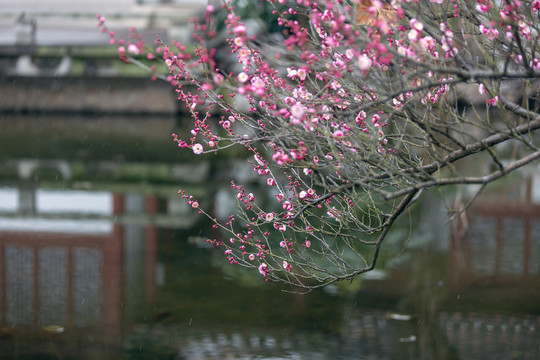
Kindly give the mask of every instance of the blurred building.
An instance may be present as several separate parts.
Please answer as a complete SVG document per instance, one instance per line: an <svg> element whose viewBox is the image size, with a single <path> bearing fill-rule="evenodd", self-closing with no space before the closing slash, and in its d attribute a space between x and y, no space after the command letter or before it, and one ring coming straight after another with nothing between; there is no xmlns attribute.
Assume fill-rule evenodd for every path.
<svg viewBox="0 0 540 360"><path fill-rule="evenodd" d="M39 45L84 45L107 44L107 37L99 33L96 28L96 15L100 14L107 17L110 27L120 30L132 26L142 31L150 29L160 29L165 32L160 36L167 36L183 35L189 18L201 11L208 2L204 0L120 0L112 1L98 0L94 1L76 0L46 0L42 1L28 0L0 0L0 45L28 45L32 43Z"/></svg>
<svg viewBox="0 0 540 360"><path fill-rule="evenodd" d="M521 179L515 177L503 187L481 195L455 222L450 241L451 276L455 288L476 283L509 284L524 282L530 286L538 288L540 284L540 209L540 173L537 167L530 166L527 171L523 171Z"/></svg>
<svg viewBox="0 0 540 360"><path fill-rule="evenodd" d="M105 16L108 29L114 31L119 39L129 37L129 28L134 28L146 43L151 44L157 37L166 42L172 39L186 43L190 38L190 28L189 19L201 13L207 4L207 0L120 0L116 1L50 0L41 1L27 0L18 1L12 0L0 0L0 75L31 76L60 76L73 75L73 69L81 64L74 65L75 60L85 58L84 74L94 76L105 67L103 51L86 51L89 47L106 46L110 43L108 34L102 33L98 25L97 15ZM118 75L114 72L107 75ZM45 46L48 51L42 51Z"/></svg>

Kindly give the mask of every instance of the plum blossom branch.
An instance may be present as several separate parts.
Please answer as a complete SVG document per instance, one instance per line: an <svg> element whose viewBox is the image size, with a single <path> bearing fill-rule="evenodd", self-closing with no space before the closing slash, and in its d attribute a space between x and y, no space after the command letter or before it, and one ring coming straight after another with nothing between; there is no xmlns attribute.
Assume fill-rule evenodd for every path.
<svg viewBox="0 0 540 360"><path fill-rule="evenodd" d="M540 157L540 151L535 152L515 161L501 169L481 177L462 177L438 179L422 182L408 188L397 191L387 196L388 199L402 196L414 190L417 190L429 188L436 186L463 184L487 184L506 175L511 172L532 162Z"/></svg>
<svg viewBox="0 0 540 360"><path fill-rule="evenodd" d="M154 75L171 83L190 118L190 127L172 135L177 146L198 155L238 146L251 155L248 162L267 194L251 189L256 185L231 183L231 192L238 202L238 210L223 220L201 209L198 200L182 191L181 195L189 205L212 221L216 236L207 240L223 252L229 264L253 268L263 279L282 281L304 290L355 277L376 267L382 243L401 216L428 188L459 184L485 185L540 158L537 131L540 127L538 83L540 76L540 44L538 40L540 4L537 0L507 0L501 3L490 0L429 0L425 5L403 0L389 2L345 0L266 0L276 33L255 32L237 13L234 2L225 2L220 10L209 4L202 18L193 20L195 45L154 43L153 49L142 43L134 30L127 39L117 39L100 16L98 22L118 50L120 57L155 73L154 61L166 66L166 74ZM466 173L465 162L473 161L478 153L486 153L496 170L484 168L481 175ZM510 158L497 145L510 141L517 148ZM218 35L217 18L224 19L222 35Z"/></svg>

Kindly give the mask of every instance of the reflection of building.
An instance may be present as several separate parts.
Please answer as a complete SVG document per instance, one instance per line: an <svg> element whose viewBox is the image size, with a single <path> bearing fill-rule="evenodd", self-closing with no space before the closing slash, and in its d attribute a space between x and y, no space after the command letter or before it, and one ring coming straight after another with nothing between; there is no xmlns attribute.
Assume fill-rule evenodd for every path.
<svg viewBox="0 0 540 360"><path fill-rule="evenodd" d="M480 199L472 205L455 225L451 238L451 272L455 286L465 282L472 282L480 280L488 280L495 283L510 283L517 280L540 283L540 205L533 201L519 202L504 197L498 201L492 199Z"/></svg>
<svg viewBox="0 0 540 360"><path fill-rule="evenodd" d="M86 234L7 232L0 232L0 246L1 308L0 319L5 326L42 326L57 325L80 328L104 326L108 333L119 338L121 326L122 258L123 233L121 226L115 226L111 233L98 235Z"/></svg>
<svg viewBox="0 0 540 360"><path fill-rule="evenodd" d="M125 284L131 284L142 289L142 302L150 300L154 292L155 280L157 231L155 225L143 222L134 229L134 225L113 223L110 216L121 217L123 213L139 211L149 216L157 212L157 200L155 196L135 196L143 201L134 201L143 207L138 208L130 196L119 194L108 196L96 192L97 197L112 202L108 205L101 200L101 205L112 210L109 218L93 219L97 214L84 214L62 222L51 218L51 208L64 212L60 215L65 216L66 206L60 199L66 198L65 192L58 192L56 199L49 192L52 202L48 205L38 204L38 208L49 210L47 216L22 219L15 217L0 220L0 322L2 326L31 328L56 325L71 329L97 330L107 342L119 343L126 306L133 299L126 299L124 294L133 292ZM135 267L140 268L141 279L133 279L129 273ZM23 227L25 219L35 220L27 223L27 229ZM74 196L72 200L76 203L81 197ZM99 206L94 206L95 211L99 211ZM34 226L41 221L42 225Z"/></svg>

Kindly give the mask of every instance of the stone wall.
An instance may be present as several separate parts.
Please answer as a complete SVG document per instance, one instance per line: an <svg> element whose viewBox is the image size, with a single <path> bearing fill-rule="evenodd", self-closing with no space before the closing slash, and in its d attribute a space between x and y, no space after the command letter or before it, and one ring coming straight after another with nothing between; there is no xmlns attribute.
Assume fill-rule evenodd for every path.
<svg viewBox="0 0 540 360"><path fill-rule="evenodd" d="M36 113L57 112L114 113L176 113L178 106L174 90L169 84L160 80L153 81L148 78L94 77L27 77L5 76L0 78L0 113Z"/></svg>

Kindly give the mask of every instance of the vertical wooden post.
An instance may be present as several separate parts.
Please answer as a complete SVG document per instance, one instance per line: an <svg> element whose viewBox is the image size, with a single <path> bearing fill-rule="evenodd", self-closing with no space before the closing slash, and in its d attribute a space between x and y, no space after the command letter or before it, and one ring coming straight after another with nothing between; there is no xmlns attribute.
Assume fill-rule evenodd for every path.
<svg viewBox="0 0 540 360"><path fill-rule="evenodd" d="M493 272L493 277L496 281L500 275L500 271L502 255L502 236L501 236L503 228L503 218L500 214L496 214L496 228L495 237L496 247L495 260Z"/></svg>
<svg viewBox="0 0 540 360"><path fill-rule="evenodd" d="M124 213L124 195L119 193L115 193L114 195L113 193L113 214L120 214Z"/></svg>
<svg viewBox="0 0 540 360"><path fill-rule="evenodd" d="M525 232L524 236L525 236L523 247L524 254L523 265L523 275L524 279L527 279L529 275L530 252L531 250L531 232L532 220L531 216L527 215L525 219Z"/></svg>
<svg viewBox="0 0 540 360"><path fill-rule="evenodd" d="M5 243L2 241L0 245L0 315L1 317L0 322L4 327L7 323L6 318L7 307L6 300L7 299L6 294L6 256Z"/></svg>
<svg viewBox="0 0 540 360"><path fill-rule="evenodd" d="M103 279L103 324L105 340L113 344L117 344L121 342L122 330L122 306L123 284L123 240L124 234L123 227L115 224L112 236L105 238L103 246L103 271L102 275Z"/></svg>
<svg viewBox="0 0 540 360"><path fill-rule="evenodd" d="M68 295L67 304L67 326L71 328L74 324L73 317L74 307L73 300L74 302L73 290L74 292L73 281L74 268L73 263L73 246L67 246L67 262L66 266L67 278L67 297Z"/></svg>
<svg viewBox="0 0 540 360"><path fill-rule="evenodd" d="M145 230L145 294L147 304L151 304L154 300L156 288L156 274L157 252L157 231L156 227L152 225L148 225Z"/></svg>
<svg viewBox="0 0 540 360"><path fill-rule="evenodd" d="M32 246L33 258L33 279L34 305L33 303L34 313L33 315L34 319L34 324L39 327L39 319L40 301L39 296L40 298L39 285L40 279L39 272L39 257L38 246Z"/></svg>
<svg viewBox="0 0 540 360"><path fill-rule="evenodd" d="M153 302L156 288L155 281L156 273L157 251L157 230L155 225L149 224L145 230L145 299L147 304L151 304ZM155 195L146 196L145 203L145 212L148 214L156 214L158 211L158 201Z"/></svg>

